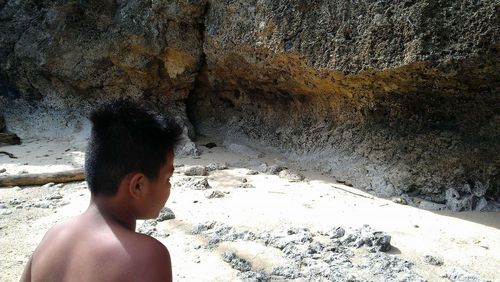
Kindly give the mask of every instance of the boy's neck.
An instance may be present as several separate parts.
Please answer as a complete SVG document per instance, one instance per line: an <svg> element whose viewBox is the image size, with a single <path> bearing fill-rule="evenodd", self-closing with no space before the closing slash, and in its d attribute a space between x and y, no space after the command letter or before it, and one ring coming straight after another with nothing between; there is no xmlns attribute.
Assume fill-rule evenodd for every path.
<svg viewBox="0 0 500 282"><path fill-rule="evenodd" d="M129 230L135 231L136 223L136 219L134 215L130 212L130 209L124 207L113 198L115 197L99 197L91 196L90 203L86 213L90 213L103 218L108 224L117 225Z"/></svg>

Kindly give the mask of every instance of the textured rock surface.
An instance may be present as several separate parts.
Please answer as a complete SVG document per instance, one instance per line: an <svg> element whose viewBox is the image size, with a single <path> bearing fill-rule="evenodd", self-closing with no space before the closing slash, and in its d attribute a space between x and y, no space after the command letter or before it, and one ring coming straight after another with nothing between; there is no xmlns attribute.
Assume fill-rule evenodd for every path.
<svg viewBox="0 0 500 282"><path fill-rule="evenodd" d="M189 105L193 119L201 132L246 138L277 147L291 156L360 187L375 191L379 195L388 196L414 192L432 194L443 198L446 190L452 188L464 196L472 195L476 189L482 194L473 197L497 197L500 193L500 50L500 4L496 1L321 1L306 2L294 1L211 1L207 12L204 47L207 65L200 74Z"/></svg>
<svg viewBox="0 0 500 282"><path fill-rule="evenodd" d="M189 97L189 112L200 132L259 141L278 148L290 156L358 187L365 188L383 196L417 193L431 195L444 205L447 201L445 190L454 189L459 194L456 199L470 199L456 209L478 209L477 204L500 197L500 35L500 5L497 0L474 1L459 0L377 1L318 0L228 1L197 0L155 1L68 0L64 1L0 0L0 116L5 115L7 128L23 137L43 131L63 135L87 128L81 117L98 103L118 97L130 97L162 111L170 111L186 124L186 134L193 138L193 130L187 118L185 100ZM195 145L187 142L181 152L197 154ZM247 150L250 156L255 155L251 148L228 143L235 150Z"/></svg>
<svg viewBox="0 0 500 282"><path fill-rule="evenodd" d="M54 121L71 126L74 118L84 114L97 103L120 97L128 97L151 105L161 110L173 112L181 118L185 117L184 105L164 106L186 98L192 87L200 63L202 38L200 27L203 20L205 1L102 1L89 0L69 1L0 1L0 75L0 99L7 100L11 105L12 112L7 109L7 120L17 126L24 121L31 127L41 119L38 130L48 121ZM36 115L38 120L29 118Z"/></svg>

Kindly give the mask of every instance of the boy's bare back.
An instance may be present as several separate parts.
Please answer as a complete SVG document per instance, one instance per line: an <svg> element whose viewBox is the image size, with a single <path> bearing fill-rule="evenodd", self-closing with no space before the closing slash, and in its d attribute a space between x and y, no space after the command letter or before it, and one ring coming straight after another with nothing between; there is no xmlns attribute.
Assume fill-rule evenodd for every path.
<svg viewBox="0 0 500 282"><path fill-rule="evenodd" d="M126 101L118 101L93 112L91 116L93 126L85 161L86 180L91 194L89 207L84 213L67 222L54 226L48 231L31 258L20 280L23 281L172 281L172 272L170 256L166 247L154 238L135 232L136 220L156 218L169 198L171 185L169 180L174 171L173 162L174 156L173 149L182 134L182 128L177 125L172 118L155 114Z"/></svg>
<svg viewBox="0 0 500 282"><path fill-rule="evenodd" d="M24 275L21 281L172 281L170 255L165 246L154 238L133 232L113 223L109 224L101 217L89 210L84 214L68 222L54 226L49 230L33 255L31 263L31 272Z"/></svg>

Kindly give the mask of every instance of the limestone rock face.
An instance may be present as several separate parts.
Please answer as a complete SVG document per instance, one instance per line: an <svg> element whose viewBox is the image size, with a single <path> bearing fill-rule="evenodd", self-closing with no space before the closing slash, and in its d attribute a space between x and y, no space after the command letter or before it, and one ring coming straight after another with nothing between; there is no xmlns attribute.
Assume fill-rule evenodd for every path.
<svg viewBox="0 0 500 282"><path fill-rule="evenodd" d="M171 112L186 124L187 135L194 136L186 112L186 98L189 115L199 132L254 140L279 148L291 157L335 176L338 180L388 196L406 193L423 193L430 196L424 200L446 203L446 191L457 191L459 199L471 199L471 206L500 196L500 5L498 0L471 1L419 0L388 1L302 0L182 0L166 1L120 0L64 0L58 1L0 0L0 116L4 115L7 128L23 136L50 126L56 128L82 128L81 117L99 103L119 97L127 97L147 104L158 110Z"/></svg>
<svg viewBox="0 0 500 282"><path fill-rule="evenodd" d="M444 198L444 190L452 188L463 194L471 193L464 188L477 185L489 188L482 196L497 197L500 192L500 3L494 0L476 1L331 1L327 0L307 1L210 1L205 22L204 43L206 65L198 77L197 87L191 96L189 107L197 127L201 132L235 135L264 142L288 152L291 157L307 162L326 172L384 196L416 192L431 194Z"/></svg>
<svg viewBox="0 0 500 282"><path fill-rule="evenodd" d="M193 86L195 76L198 71L202 50L202 36L200 32L206 4L204 0L154 1L69 0L61 1L39 1L21 0L17 1L0 1L0 95L10 103L28 101L37 108L45 108L45 112L52 109L79 111L82 107L93 108L98 103L119 97L127 97L153 105L158 108L175 101L186 99ZM173 109L181 108L183 113L183 106L177 106Z"/></svg>

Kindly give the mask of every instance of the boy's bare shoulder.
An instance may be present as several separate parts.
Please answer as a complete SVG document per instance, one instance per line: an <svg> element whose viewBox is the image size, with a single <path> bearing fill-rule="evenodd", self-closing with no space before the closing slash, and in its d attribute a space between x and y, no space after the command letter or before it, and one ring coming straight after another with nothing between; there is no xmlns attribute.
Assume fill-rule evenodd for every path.
<svg viewBox="0 0 500 282"><path fill-rule="evenodd" d="M133 270L134 274L138 275L139 280L144 281L171 281L172 277L171 260L169 251L161 242L152 237L142 234L131 232L128 244L131 244L127 248L131 255L131 259L129 267Z"/></svg>
<svg viewBox="0 0 500 282"><path fill-rule="evenodd" d="M62 266L62 269L74 269L75 265L68 265L66 261L60 259L60 254L65 253L71 256L75 254L79 259L73 261L79 269L85 268L87 273L94 273L97 277L92 277L88 280L104 278L108 280L135 281L172 281L170 254L167 248L159 241L149 236L118 227L88 225L80 219L76 218L53 226L46 234L34 255L35 261L35 267L43 273L45 269L54 269ZM44 256L42 264L35 258ZM106 269L105 274L93 269Z"/></svg>

